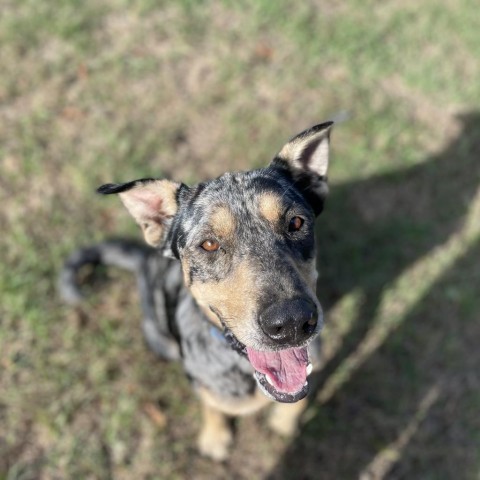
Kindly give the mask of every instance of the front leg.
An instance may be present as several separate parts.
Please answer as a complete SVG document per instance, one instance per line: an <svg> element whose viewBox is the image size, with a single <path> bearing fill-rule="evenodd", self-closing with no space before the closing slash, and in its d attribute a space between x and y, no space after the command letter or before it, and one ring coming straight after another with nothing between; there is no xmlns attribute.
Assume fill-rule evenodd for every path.
<svg viewBox="0 0 480 480"><path fill-rule="evenodd" d="M308 402L306 398L305 398L295 403L276 403L271 410L268 423L270 428L276 433L286 437L292 436L297 430L301 414L304 412L307 406Z"/></svg>
<svg viewBox="0 0 480 480"><path fill-rule="evenodd" d="M214 408L202 402L203 425L198 440L198 450L203 455L211 458L216 461L224 461L228 456L228 449L232 441L232 430L229 423L228 418L225 414Z"/></svg>

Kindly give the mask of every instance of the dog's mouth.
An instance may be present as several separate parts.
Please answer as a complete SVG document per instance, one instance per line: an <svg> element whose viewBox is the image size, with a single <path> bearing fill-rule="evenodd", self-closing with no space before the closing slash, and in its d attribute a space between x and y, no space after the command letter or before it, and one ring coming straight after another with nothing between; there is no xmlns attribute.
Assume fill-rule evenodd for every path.
<svg viewBox="0 0 480 480"><path fill-rule="evenodd" d="M261 389L265 395L279 402L290 403L298 401L306 396L308 389L308 382L307 377L311 373L312 367L308 357L307 347L303 347L289 348L277 351L258 351L247 347L247 354L250 361L255 370L255 377Z"/></svg>
<svg viewBox="0 0 480 480"><path fill-rule="evenodd" d="M308 376L312 370L312 365L309 360L307 347L297 347L274 351L260 351L246 346L238 340L228 327L224 326L224 335L232 348L242 355L247 357L255 371L255 376L257 383L264 394L268 397L278 402L289 403L297 402L306 396L308 392Z"/></svg>

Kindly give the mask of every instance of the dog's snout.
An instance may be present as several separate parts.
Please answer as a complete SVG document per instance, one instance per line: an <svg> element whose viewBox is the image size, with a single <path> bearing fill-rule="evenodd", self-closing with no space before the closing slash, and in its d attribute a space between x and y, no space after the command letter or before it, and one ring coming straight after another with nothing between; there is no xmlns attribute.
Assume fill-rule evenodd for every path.
<svg viewBox="0 0 480 480"><path fill-rule="evenodd" d="M316 330L318 319L318 311L316 306L313 302L302 299L294 299L274 304L265 309L259 317L260 325L264 333L277 344L287 344L293 346L302 342L309 338Z"/></svg>

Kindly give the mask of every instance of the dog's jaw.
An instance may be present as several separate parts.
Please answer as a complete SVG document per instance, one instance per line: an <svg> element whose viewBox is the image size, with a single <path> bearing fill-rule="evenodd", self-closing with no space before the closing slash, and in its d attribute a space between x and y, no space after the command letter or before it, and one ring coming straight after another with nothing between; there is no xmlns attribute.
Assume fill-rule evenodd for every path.
<svg viewBox="0 0 480 480"><path fill-rule="evenodd" d="M270 384L266 375L259 372L255 371L254 375L258 385L263 394L269 398L275 401L283 403L294 403L304 398L308 393L309 388L308 385L308 381L306 381L302 388L296 393L291 393L281 392L277 390Z"/></svg>

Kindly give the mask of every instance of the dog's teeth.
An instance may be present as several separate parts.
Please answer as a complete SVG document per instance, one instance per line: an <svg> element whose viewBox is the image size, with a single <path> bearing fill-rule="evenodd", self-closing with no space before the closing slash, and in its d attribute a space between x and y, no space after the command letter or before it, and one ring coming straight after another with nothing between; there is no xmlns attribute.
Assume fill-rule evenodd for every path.
<svg viewBox="0 0 480 480"><path fill-rule="evenodd" d="M310 375L313 369L313 366L310 362L307 366L306 371L307 375Z"/></svg>
<svg viewBox="0 0 480 480"><path fill-rule="evenodd" d="M265 377L267 381L270 385L274 386L273 382L269 376L267 375L265 375Z"/></svg>

